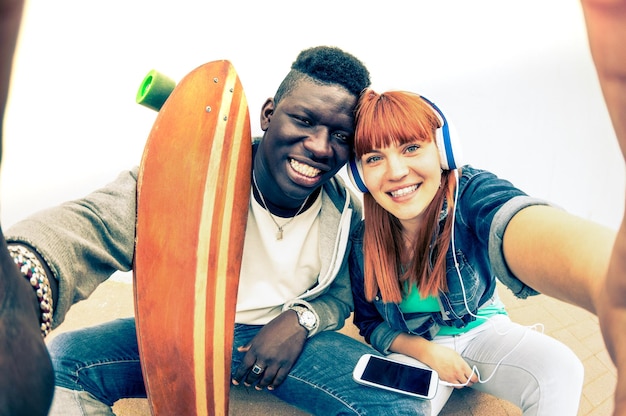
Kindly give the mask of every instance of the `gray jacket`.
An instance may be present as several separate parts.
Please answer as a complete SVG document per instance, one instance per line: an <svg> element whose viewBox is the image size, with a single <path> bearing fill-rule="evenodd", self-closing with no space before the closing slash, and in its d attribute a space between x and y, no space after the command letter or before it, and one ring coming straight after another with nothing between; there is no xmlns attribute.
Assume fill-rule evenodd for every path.
<svg viewBox="0 0 626 416"><path fill-rule="evenodd" d="M7 241L26 243L35 248L47 263L59 283L58 298L54 313L54 327L58 326L64 319L66 313L73 304L88 297L96 288L116 271L128 271L132 269L135 239L137 168L122 172L115 181L83 198L65 203L57 207L42 211L16 224L6 232ZM341 328L353 307L347 260L350 249L350 237L357 227L362 216L360 203L345 186L341 178L337 177L324 185L320 218L320 256L322 265L317 285L286 304L284 308L297 304L309 305L318 316L319 322L317 331Z"/></svg>

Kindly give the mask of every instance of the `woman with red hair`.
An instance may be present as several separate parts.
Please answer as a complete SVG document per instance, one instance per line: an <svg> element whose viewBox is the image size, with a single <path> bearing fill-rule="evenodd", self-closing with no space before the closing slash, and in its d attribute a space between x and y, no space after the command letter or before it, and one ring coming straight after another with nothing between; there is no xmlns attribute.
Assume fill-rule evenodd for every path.
<svg viewBox="0 0 626 416"><path fill-rule="evenodd" d="M354 240L350 263L355 307L355 322L364 338L379 351L401 361L416 361L437 371L442 382L431 404L431 414L438 414L454 388L468 386L510 401L520 407L525 415L576 415L583 384L583 364L567 346L539 331L511 322L497 294L496 279L500 280L520 297L536 294L509 267L509 262L528 253L517 249L514 237L505 233L512 219L526 210L561 211L546 202L529 196L506 181L489 172L466 165L461 168L458 142L443 112L426 98L409 92L393 91L380 94L368 89L361 97L357 110L355 137L355 157L349 168L355 183L364 193L364 219L361 235Z"/></svg>

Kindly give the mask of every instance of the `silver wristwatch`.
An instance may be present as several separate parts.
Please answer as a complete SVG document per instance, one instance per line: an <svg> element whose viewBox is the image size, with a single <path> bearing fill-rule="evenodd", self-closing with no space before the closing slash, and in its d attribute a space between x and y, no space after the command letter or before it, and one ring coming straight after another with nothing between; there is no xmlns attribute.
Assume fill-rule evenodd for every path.
<svg viewBox="0 0 626 416"><path fill-rule="evenodd" d="M316 328L318 323L316 316L311 310L303 306L296 305L289 308L297 312L299 324L310 332Z"/></svg>

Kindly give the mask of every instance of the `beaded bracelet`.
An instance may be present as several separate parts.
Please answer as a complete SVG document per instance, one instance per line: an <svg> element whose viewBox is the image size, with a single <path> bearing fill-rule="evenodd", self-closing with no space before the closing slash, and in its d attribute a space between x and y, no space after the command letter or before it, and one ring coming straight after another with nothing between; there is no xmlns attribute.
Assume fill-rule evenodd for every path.
<svg viewBox="0 0 626 416"><path fill-rule="evenodd" d="M41 311L40 322L40 327L43 337L47 336L51 330L53 313L53 303L51 290L48 278L45 271L40 262L33 252L27 248L21 245L9 244L8 247L9 252L20 271L30 283L36 292Z"/></svg>

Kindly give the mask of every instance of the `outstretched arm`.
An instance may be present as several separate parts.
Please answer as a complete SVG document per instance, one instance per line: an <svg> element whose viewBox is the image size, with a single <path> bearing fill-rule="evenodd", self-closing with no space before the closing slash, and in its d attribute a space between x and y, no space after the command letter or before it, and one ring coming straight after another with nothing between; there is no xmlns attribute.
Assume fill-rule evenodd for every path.
<svg viewBox="0 0 626 416"><path fill-rule="evenodd" d="M554 207L538 205L528 207L519 211L510 221L503 236L503 247L506 263L516 277L534 289L544 294L584 308L593 313L597 313L598 298L601 291L616 233L608 228L576 216Z"/></svg>
<svg viewBox="0 0 626 416"><path fill-rule="evenodd" d="M626 296L623 283L607 290L607 271L616 266L614 260L623 261L623 256L615 257L614 246L616 251L624 248L619 239L624 235L618 233L616 245L616 233L610 229L549 206L531 206L520 211L510 221L504 234L503 247L506 263L516 277L536 290L547 295L584 308L598 315L607 346L618 369L618 384L615 394L615 415L626 415L625 389L626 365L626 309L622 306ZM625 275L622 269L617 276L622 280Z"/></svg>
<svg viewBox="0 0 626 416"><path fill-rule="evenodd" d="M626 46L626 0L581 0L592 57L596 68L600 84L622 153L626 161ZM607 348L618 370L618 381L615 397L615 415L626 415L626 211L612 252L606 279L606 283L601 292L598 307L598 316Z"/></svg>

